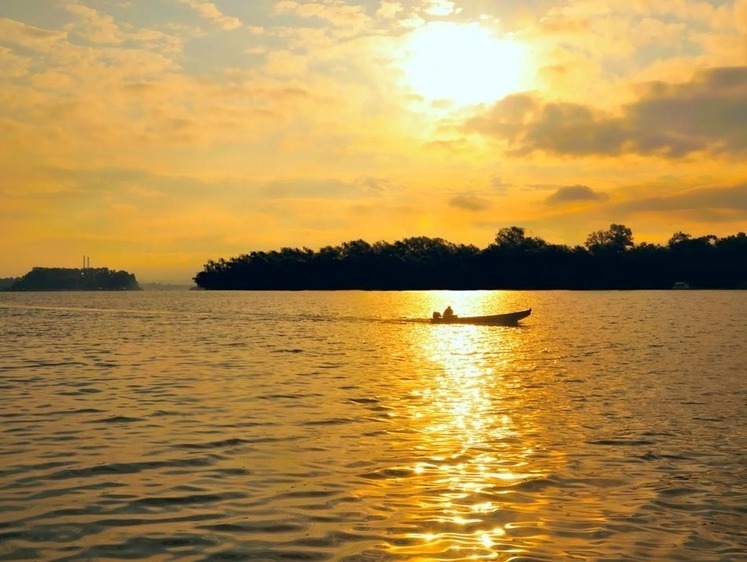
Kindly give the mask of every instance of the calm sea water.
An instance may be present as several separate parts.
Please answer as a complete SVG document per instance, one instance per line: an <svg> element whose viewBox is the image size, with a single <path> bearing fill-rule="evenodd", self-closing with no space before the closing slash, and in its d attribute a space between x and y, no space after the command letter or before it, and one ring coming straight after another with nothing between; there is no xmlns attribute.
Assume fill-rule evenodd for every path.
<svg viewBox="0 0 747 562"><path fill-rule="evenodd" d="M350 561L487 559L521 561L596 560L747 561L747 292L186 292L0 294L0 560L341 560ZM421 320L449 304L461 315L497 313L532 306L535 312L518 327L431 325Z"/></svg>

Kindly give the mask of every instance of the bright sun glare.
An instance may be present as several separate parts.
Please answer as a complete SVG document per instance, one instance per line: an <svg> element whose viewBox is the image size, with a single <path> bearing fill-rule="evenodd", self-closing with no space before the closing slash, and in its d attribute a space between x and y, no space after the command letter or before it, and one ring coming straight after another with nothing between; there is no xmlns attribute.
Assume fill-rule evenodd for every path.
<svg viewBox="0 0 747 562"><path fill-rule="evenodd" d="M407 44L405 61L403 67L409 85L419 94L429 100L449 100L457 105L466 105L492 102L520 89L525 66L525 54L521 45L509 39L500 38L486 28L475 24L431 23L416 30Z"/></svg>

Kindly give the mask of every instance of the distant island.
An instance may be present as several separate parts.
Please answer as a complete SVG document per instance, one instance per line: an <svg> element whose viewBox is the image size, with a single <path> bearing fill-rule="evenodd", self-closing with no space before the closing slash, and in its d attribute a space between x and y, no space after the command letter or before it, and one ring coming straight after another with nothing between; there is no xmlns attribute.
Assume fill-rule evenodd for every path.
<svg viewBox="0 0 747 562"><path fill-rule="evenodd" d="M134 275L122 270L116 271L105 268L56 268L34 267L31 271L1 289L7 291L105 291L142 290Z"/></svg>
<svg viewBox="0 0 747 562"><path fill-rule="evenodd" d="M743 232L722 238L711 235L696 237L677 231L664 246L648 243L634 244L632 230L622 224L613 224L607 229L591 233L583 246L571 247L549 243L539 238L528 236L524 228L516 226L501 229L488 247L480 249L472 245L454 244L441 238L411 237L393 243L356 240L315 250L284 247L276 251L255 251L225 260L209 261L193 279L201 289L224 290L324 290L347 289L382 290L562 289L583 290L606 289L662 289L685 288L712 289L747 289L747 235Z"/></svg>

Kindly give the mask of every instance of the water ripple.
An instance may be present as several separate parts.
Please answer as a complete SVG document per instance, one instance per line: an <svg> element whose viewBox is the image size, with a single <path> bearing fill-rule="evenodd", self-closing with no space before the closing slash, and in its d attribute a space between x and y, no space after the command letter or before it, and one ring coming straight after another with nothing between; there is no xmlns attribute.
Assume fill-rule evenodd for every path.
<svg viewBox="0 0 747 562"><path fill-rule="evenodd" d="M637 293L487 292L451 293L195 293L120 295L0 295L14 307L0 307L5 339L0 341L0 560L328 560L354 562L490 559L510 561L602 560L736 562L747 554L747 439L745 323L747 300L741 292ZM522 329L485 329L467 326L434 330L428 322L385 321L382 310L403 318L416 318L448 297L461 309L510 309L529 299L537 312Z"/></svg>

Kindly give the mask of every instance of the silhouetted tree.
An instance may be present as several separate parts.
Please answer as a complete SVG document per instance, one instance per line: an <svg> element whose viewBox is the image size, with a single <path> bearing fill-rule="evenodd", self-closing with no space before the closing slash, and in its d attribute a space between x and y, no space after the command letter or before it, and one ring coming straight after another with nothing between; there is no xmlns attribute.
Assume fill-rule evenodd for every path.
<svg viewBox="0 0 747 562"><path fill-rule="evenodd" d="M517 252L541 249L546 247L547 243L543 240L539 238L527 237L524 227L513 226L500 229L495 238L495 245L503 251L513 252Z"/></svg>
<svg viewBox="0 0 747 562"><path fill-rule="evenodd" d="M620 254L632 249L634 245L633 238L633 234L631 229L621 224L611 224L609 229L596 231L589 234L585 244L586 248L593 254L597 255L604 254Z"/></svg>
<svg viewBox="0 0 747 562"><path fill-rule="evenodd" d="M371 244L363 240L354 240L335 246L326 246L315 252L308 248L282 248L278 251L254 252L226 260L209 261L194 278L199 287L214 289L428 289L434 288L475 289L513 288L518 289L612 289L671 288L675 281L689 281L693 286L726 288L747 287L747 236L743 233L721 239L711 235L695 238L683 232L676 232L665 247L646 243L635 246L631 229L621 224L612 224L609 229L593 232L588 236L585 247L549 244L542 239L527 236L524 228L515 226L500 229L493 243L483 250L471 245L456 245L441 238L411 237L392 243L381 241Z"/></svg>

